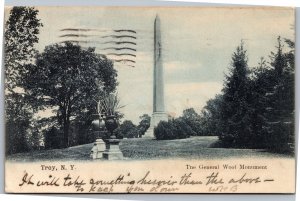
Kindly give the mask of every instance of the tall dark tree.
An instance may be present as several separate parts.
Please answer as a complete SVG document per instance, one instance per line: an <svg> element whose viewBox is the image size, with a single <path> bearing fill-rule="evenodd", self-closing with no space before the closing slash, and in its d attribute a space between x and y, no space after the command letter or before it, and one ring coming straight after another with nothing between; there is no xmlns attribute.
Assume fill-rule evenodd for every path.
<svg viewBox="0 0 300 201"><path fill-rule="evenodd" d="M274 85L274 80L273 76L272 69L268 67L263 57L256 68L252 69L248 80L247 93L247 97L248 109L247 114L250 118L249 122L248 127L251 131L248 139L247 146L250 148L265 148L267 143L266 136L266 124L267 120L266 116L269 105L269 100L268 96L270 95L270 91Z"/></svg>
<svg viewBox="0 0 300 201"><path fill-rule="evenodd" d="M40 27L43 25L38 18L38 10L32 7L13 7L10 11L9 17L5 25L5 35L4 33L5 41L4 50L5 54L4 58L5 66L5 85L7 90L11 91L18 85L21 80L20 79L25 72L24 64L32 63L34 57L37 52L34 46L39 40L38 36Z"/></svg>
<svg viewBox="0 0 300 201"><path fill-rule="evenodd" d="M10 11L8 19L5 24L4 41L5 90L6 126L6 148L7 153L12 153L26 151L29 149L27 142L28 129L30 128L30 120L32 117L32 108L29 103L26 95L21 85L26 70L25 66L33 62L34 56L37 52L34 46L38 41L39 28L43 25L38 18L38 10L32 7L13 7Z"/></svg>
<svg viewBox="0 0 300 201"><path fill-rule="evenodd" d="M114 91L117 84L116 78L117 74L116 70L113 67L113 63L104 56L95 53L93 48L83 49L78 45L67 42L68 43L50 45L46 47L43 53L39 54L36 59L36 65L31 65L28 71L24 86L30 95L34 98L33 102L36 103L36 107L43 108L51 107L57 111L57 119L63 131L64 147L69 146L69 131L71 119L82 115L96 107L96 101L102 90L109 92ZM100 81L103 85L103 89L99 87Z"/></svg>
<svg viewBox="0 0 300 201"><path fill-rule="evenodd" d="M245 130L249 121L249 116L245 114L247 114L247 102L246 98L247 90L247 77L248 71L246 50L244 48L243 42L241 45L237 47L236 52L232 55L232 59L230 71L230 75L226 76L225 85L223 89L223 99L221 109L221 123L220 121L221 131L219 138L226 144L232 146L238 146L243 145L247 142L249 134L249 130Z"/></svg>
<svg viewBox="0 0 300 201"><path fill-rule="evenodd" d="M294 77L294 46L292 42L288 40L287 43L291 50L285 54L283 51L283 47L282 42L280 37L278 37L278 44L276 53L272 53L271 58L271 65L273 68L274 85L269 94L269 103L268 111L266 115L267 120L267 139L269 142L269 147L270 149L282 152L289 150L290 144L294 145L294 115L295 105L294 101L295 99L294 92L295 88Z"/></svg>

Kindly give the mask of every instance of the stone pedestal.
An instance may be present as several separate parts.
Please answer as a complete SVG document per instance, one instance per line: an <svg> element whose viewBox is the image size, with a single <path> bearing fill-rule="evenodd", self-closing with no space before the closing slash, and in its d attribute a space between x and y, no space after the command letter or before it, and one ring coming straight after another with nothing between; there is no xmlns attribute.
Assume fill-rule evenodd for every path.
<svg viewBox="0 0 300 201"><path fill-rule="evenodd" d="M103 153L103 158L107 160L122 160L124 158L122 153L119 147L120 139L109 139L105 140L106 149L105 150Z"/></svg>
<svg viewBox="0 0 300 201"><path fill-rule="evenodd" d="M91 151L90 157L93 159L101 159L103 156L103 152L105 151L106 147L104 141L101 139L100 138L96 139L96 140L93 147Z"/></svg>
<svg viewBox="0 0 300 201"><path fill-rule="evenodd" d="M145 133L143 137L144 138L154 138L154 129L158 124L161 121L168 121L168 117L167 113L163 112L154 112L151 118L150 126L146 132Z"/></svg>

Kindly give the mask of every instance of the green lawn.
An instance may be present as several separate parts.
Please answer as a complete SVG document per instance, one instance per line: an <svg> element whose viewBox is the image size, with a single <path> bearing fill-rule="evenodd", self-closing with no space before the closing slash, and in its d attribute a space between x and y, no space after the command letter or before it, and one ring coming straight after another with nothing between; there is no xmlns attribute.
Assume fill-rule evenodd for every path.
<svg viewBox="0 0 300 201"><path fill-rule="evenodd" d="M120 144L120 148L125 156L128 160L141 159L162 159L169 158L210 159L215 159L235 157L243 158L258 157L292 157L288 155L270 153L263 150L245 149L219 148L211 148L211 146L219 140L216 136L200 136L198 137L191 137L187 139L171 140L157 141L157 140L138 138L140 139L124 139ZM7 159L13 161L31 161L54 160L90 160L89 155L93 144L79 145L81 146L70 147L65 149L43 150L26 153L19 153L8 156Z"/></svg>

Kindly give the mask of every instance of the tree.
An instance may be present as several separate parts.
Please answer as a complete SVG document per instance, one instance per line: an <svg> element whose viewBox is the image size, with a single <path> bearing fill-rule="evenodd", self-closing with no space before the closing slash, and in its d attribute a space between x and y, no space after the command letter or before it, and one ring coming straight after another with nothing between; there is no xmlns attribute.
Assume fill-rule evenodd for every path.
<svg viewBox="0 0 300 201"><path fill-rule="evenodd" d="M34 46L38 41L39 28L43 25L37 17L39 11L31 7L13 7L10 11L9 17L5 24L4 43L4 54L5 76L5 95L6 129L6 151L8 154L12 153L28 151L30 146L27 141L27 138L30 133L30 124L33 114L33 109L30 105L30 101L28 99L21 86L26 70L25 66L33 62L34 56L37 52Z"/></svg>
<svg viewBox="0 0 300 201"><path fill-rule="evenodd" d="M24 86L28 93L32 97L36 107L43 108L52 108L57 114L57 120L63 131L63 141L64 147L69 147L69 136L70 120L86 113L91 110L95 110L98 97L102 90L109 92L114 91L117 84L116 78L117 74L116 70L113 67L113 63L104 56L95 53L93 48L83 49L78 45L68 42L61 44L55 44L46 47L43 53L38 54L36 58L36 64L29 67L25 79ZM104 87L103 89L99 88L99 82L103 83Z"/></svg>
<svg viewBox="0 0 300 201"><path fill-rule="evenodd" d="M60 130L53 126L46 130L45 135L45 149L58 149L63 147L63 136Z"/></svg>
<svg viewBox="0 0 300 201"><path fill-rule="evenodd" d="M271 61L269 66L262 57L257 67L249 71L247 68L247 60L246 53L241 44L232 57L232 67L230 73L226 78L223 90L223 94L209 101L202 112L202 126L209 131L215 130L218 134L223 146L246 148L263 148L278 152L293 152L294 145L295 141L294 136L295 94L295 77L294 52L295 54L294 44L291 40L285 39L285 41L288 45L290 51L284 52L281 38L278 36L278 43L275 53L271 53Z"/></svg>
<svg viewBox="0 0 300 201"><path fill-rule="evenodd" d="M243 42L237 47L236 52L233 53L232 58L230 73L227 77L226 75L225 85L223 89L223 100L221 106L221 119L220 123L221 131L219 137L226 145L231 146L244 146L248 140L249 134L249 130L245 130L249 121L249 117L247 114L247 103L246 99L247 89L247 84L248 80L247 77L248 71L246 50L244 48Z"/></svg>
<svg viewBox="0 0 300 201"><path fill-rule="evenodd" d="M28 130L30 126L30 120L32 117L32 113L29 112L30 108L27 104L22 101L24 99L21 94L16 93L12 93L9 97L6 97L7 101L6 102L6 153L9 154L28 151L29 147L27 143L27 136Z"/></svg>
<svg viewBox="0 0 300 201"><path fill-rule="evenodd" d="M8 20L5 25L5 33L4 35L5 39L5 43L4 47L5 55L4 59L5 67L5 81L7 90L12 91L20 82L25 70L24 65L33 62L34 57L37 52L34 46L38 41L39 28L43 26L39 19L37 18L38 12L34 7L14 7L10 10L10 14Z"/></svg>
<svg viewBox="0 0 300 201"><path fill-rule="evenodd" d="M207 101L206 105L201 112L200 123L201 130L202 134L200 135L217 135L222 132L221 131L219 126L221 117L220 115L221 105L223 100L223 96L219 94L220 95L216 95L215 98L211 99Z"/></svg>
<svg viewBox="0 0 300 201"><path fill-rule="evenodd" d="M248 80L247 93L247 97L248 109L247 113L250 118L249 124L248 122L248 127L251 131L250 136L248 140L247 146L250 148L265 148L267 143L266 138L266 131L267 133L266 126L267 116L266 114L269 106L269 100L268 96L270 95L270 91L274 85L274 80L272 70L266 65L266 61L262 57L257 67L251 70L250 76Z"/></svg>
<svg viewBox="0 0 300 201"><path fill-rule="evenodd" d="M192 135L192 133L195 135L200 135L202 134L201 129L200 115L197 113L196 112L194 108L188 108L183 111L183 116L182 116L185 123L189 125L189 126L192 130L193 131L190 135Z"/></svg>
<svg viewBox="0 0 300 201"><path fill-rule="evenodd" d="M294 52L294 44L291 40L286 40L287 44L289 45L290 51L286 53L283 52L283 47L280 36L278 38L278 44L276 53L272 53L271 58L271 67L273 67L273 77L274 83L273 87L269 93L268 100L268 104L269 106L266 115L267 122L266 126L267 130L267 134L268 148L275 151L280 152L290 151L290 145L294 147L294 120L295 104L294 102L295 98L294 89L295 85Z"/></svg>
<svg viewBox="0 0 300 201"><path fill-rule="evenodd" d="M139 137L140 137L145 134L145 133L148 129L150 126L151 117L147 114L144 114L138 118L140 118L139 126L138 124L139 133Z"/></svg>

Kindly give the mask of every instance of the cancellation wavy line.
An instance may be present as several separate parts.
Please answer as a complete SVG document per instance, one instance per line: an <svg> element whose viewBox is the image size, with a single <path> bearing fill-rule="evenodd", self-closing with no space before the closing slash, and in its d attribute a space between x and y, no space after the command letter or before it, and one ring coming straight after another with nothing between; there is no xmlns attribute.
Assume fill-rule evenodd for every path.
<svg viewBox="0 0 300 201"><path fill-rule="evenodd" d="M58 36L61 37L87 37L94 36L96 35L92 35L78 34L66 34Z"/></svg>
<svg viewBox="0 0 300 201"><path fill-rule="evenodd" d="M117 60L119 59L115 59L112 61L123 63L123 62L126 63L127 62L136 63L136 61L129 59L121 59Z"/></svg>
<svg viewBox="0 0 300 201"><path fill-rule="evenodd" d="M126 44L137 45L137 43L129 41L108 41L106 42L94 41L78 40L68 40L64 41L61 41L61 43L65 42L69 42L84 43L92 43L107 44L114 44L119 45Z"/></svg>
<svg viewBox="0 0 300 201"><path fill-rule="evenodd" d="M75 43L90 43L93 41L89 41L77 40L64 40L66 41L62 41L58 43L64 43L68 42Z"/></svg>
<svg viewBox="0 0 300 201"><path fill-rule="evenodd" d="M136 55L135 54L125 53L108 53L105 55L116 56L129 56L136 57Z"/></svg>
<svg viewBox="0 0 300 201"><path fill-rule="evenodd" d="M129 29L117 29L107 30L95 29L79 28L63 28L65 29L60 29L60 31L98 31L102 32L113 31L117 33L124 32L132 33L136 34L137 32L135 30Z"/></svg>
<svg viewBox="0 0 300 201"><path fill-rule="evenodd" d="M137 39L137 37L136 36L126 35L106 35L108 36L103 36L100 38L110 38L108 37L115 38L128 38Z"/></svg>
<svg viewBox="0 0 300 201"><path fill-rule="evenodd" d="M136 49L127 47L122 47L118 48L112 47L107 47L109 48L104 48L101 50L118 50L116 51L121 50L127 50L136 51Z"/></svg>
<svg viewBox="0 0 300 201"><path fill-rule="evenodd" d="M115 32L125 32L136 33L134 34L138 33L134 30L128 29L119 29L117 30L112 30Z"/></svg>
<svg viewBox="0 0 300 201"><path fill-rule="evenodd" d="M138 45L134 42L128 41L108 41L106 42L101 43L104 44L113 44L120 45L125 44Z"/></svg>
<svg viewBox="0 0 300 201"><path fill-rule="evenodd" d="M124 38L133 39L137 39L137 37L129 35L108 35L100 37L103 38L111 38L120 39ZM94 35L78 34L66 34L58 36L61 37L94 37L98 35Z"/></svg>
<svg viewBox="0 0 300 201"><path fill-rule="evenodd" d="M105 42L93 41L77 40L66 40L64 41L59 42L62 43L68 42L79 43L91 43L106 44L110 44L112 43L118 45L122 45L127 44L136 45L136 43L128 41L116 42L118 41L111 41ZM128 50L131 50L136 51L136 49L132 48L128 48ZM102 50L110 49L114 47L107 47L109 48L105 48ZM118 48L115 48L115 50L121 50L123 49Z"/></svg>

